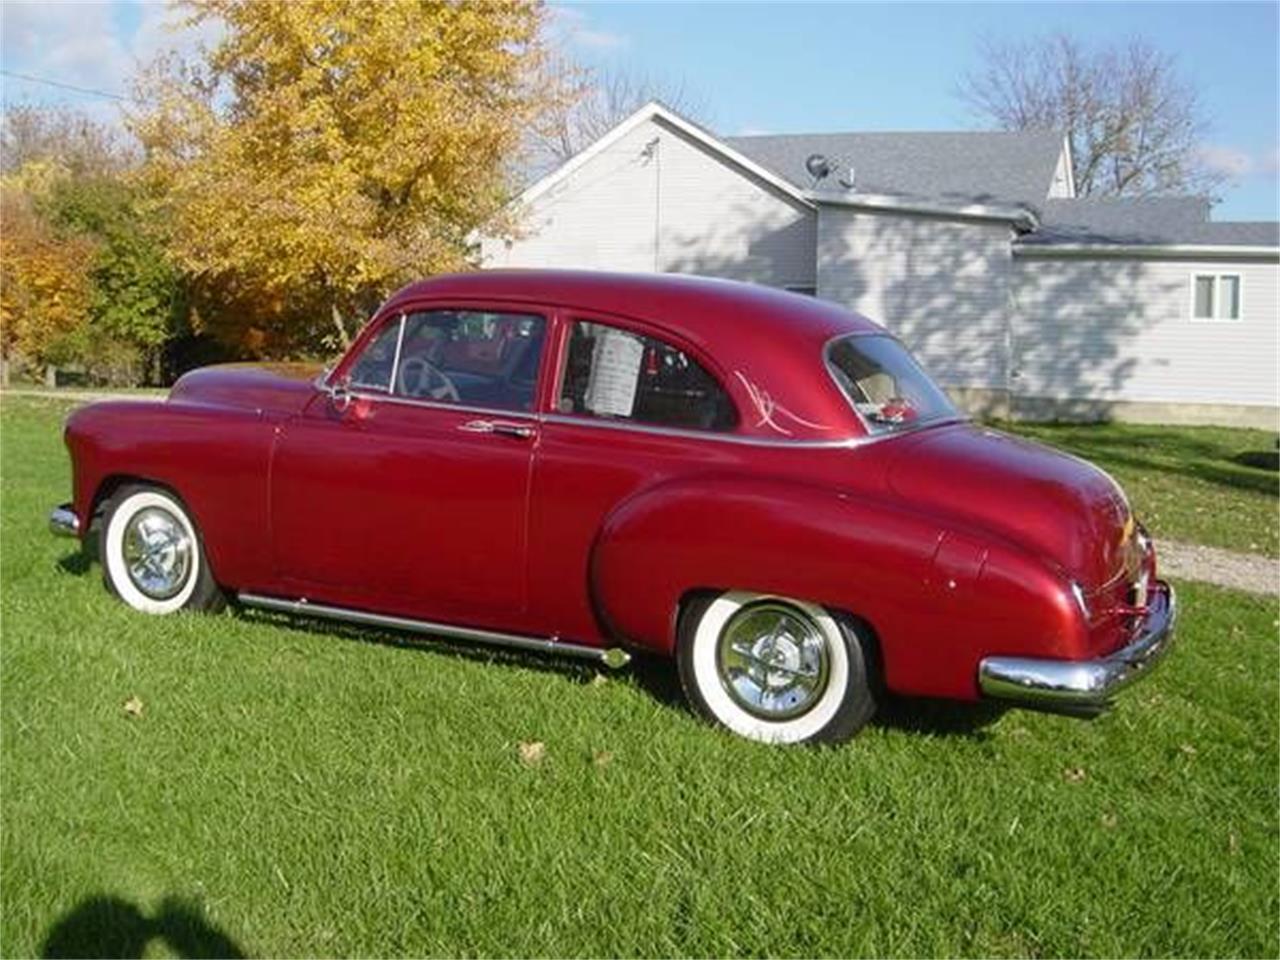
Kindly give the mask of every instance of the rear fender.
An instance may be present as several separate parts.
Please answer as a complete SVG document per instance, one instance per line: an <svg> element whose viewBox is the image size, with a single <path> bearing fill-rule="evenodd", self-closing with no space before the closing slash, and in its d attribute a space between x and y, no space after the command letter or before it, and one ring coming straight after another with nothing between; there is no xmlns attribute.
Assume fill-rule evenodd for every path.
<svg viewBox="0 0 1280 960"><path fill-rule="evenodd" d="M621 503L604 524L591 557L591 583L598 612L610 632L624 642L670 655L676 647L676 621L682 599L692 591L738 589L805 600L856 616L869 624L878 638L886 685L897 693L977 698L977 663L991 646L1015 646L1028 651L1043 637L1040 648L1068 654L1076 640L1071 610L1064 607L1059 577L1032 558L998 543L988 548L969 533L978 558L958 560L954 534L938 518L905 509L900 503L787 481L717 476L667 482Z"/></svg>

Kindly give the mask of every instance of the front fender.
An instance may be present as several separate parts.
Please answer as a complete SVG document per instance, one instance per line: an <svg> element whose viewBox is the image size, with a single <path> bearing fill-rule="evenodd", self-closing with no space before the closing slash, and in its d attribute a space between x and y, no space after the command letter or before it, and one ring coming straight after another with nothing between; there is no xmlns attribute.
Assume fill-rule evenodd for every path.
<svg viewBox="0 0 1280 960"><path fill-rule="evenodd" d="M210 565L225 586L258 582L271 554L268 548L267 475L276 426L256 411L174 402L106 401L79 408L67 420L65 438L72 462L75 512L81 518L83 535L103 494L118 478L129 478L167 486L183 500L199 526Z"/></svg>

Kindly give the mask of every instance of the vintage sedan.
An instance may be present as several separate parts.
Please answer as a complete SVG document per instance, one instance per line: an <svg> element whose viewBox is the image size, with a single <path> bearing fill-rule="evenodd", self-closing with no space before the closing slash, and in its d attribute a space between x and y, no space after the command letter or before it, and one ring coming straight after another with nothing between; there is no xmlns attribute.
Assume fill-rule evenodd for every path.
<svg viewBox="0 0 1280 960"><path fill-rule="evenodd" d="M813 298L723 280L579 272L510 271L442 277L405 287L382 307L336 366L232 365L195 370L180 379L164 402L97 402L73 413L66 426L75 498L52 512L54 530L84 537L96 525L107 587L138 611L155 614L239 604L624 664L633 650L673 657L691 706L739 735L772 742L832 742L854 735L887 693L972 700L987 698L1069 712L1094 713L1167 650L1176 616L1173 591L1156 577L1153 547L1114 481L1083 461L966 421L896 339L869 320Z"/></svg>

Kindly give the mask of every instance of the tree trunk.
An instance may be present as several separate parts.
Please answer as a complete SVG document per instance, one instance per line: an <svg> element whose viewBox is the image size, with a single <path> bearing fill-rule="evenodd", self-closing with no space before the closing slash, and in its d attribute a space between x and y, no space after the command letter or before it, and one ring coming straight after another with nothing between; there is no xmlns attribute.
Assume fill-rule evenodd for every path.
<svg viewBox="0 0 1280 960"><path fill-rule="evenodd" d="M351 339L347 331L344 320L335 302L331 306L331 314L333 322L338 332L340 342L344 351L350 346Z"/></svg>

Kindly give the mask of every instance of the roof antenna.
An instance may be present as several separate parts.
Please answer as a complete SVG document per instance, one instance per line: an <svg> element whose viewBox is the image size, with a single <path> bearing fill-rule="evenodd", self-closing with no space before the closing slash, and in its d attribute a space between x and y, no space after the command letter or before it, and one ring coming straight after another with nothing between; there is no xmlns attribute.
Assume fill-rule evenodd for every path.
<svg viewBox="0 0 1280 960"><path fill-rule="evenodd" d="M833 168L825 156L817 152L808 156L804 163L807 171L813 178L812 186L816 186L819 182L829 176Z"/></svg>

